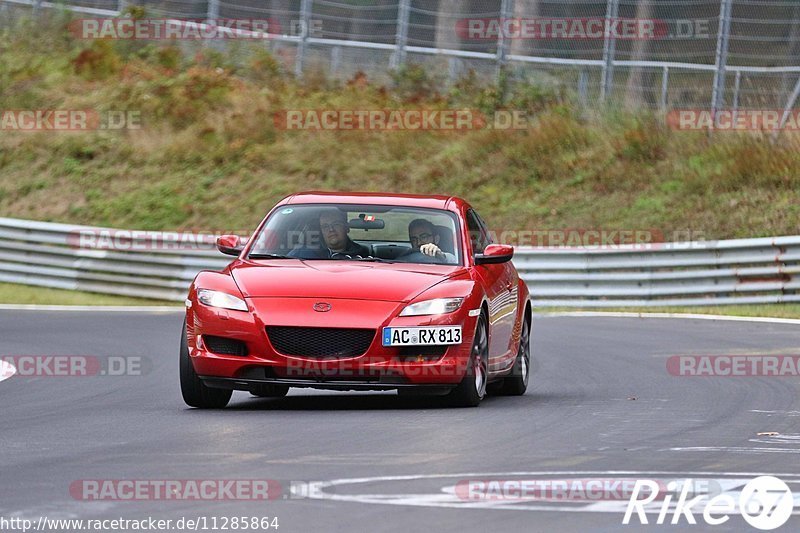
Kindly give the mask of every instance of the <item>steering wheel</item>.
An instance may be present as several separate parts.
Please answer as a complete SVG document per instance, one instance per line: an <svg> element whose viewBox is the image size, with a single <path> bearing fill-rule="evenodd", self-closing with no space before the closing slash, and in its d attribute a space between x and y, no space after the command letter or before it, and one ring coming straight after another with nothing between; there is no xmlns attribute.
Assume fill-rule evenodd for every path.
<svg viewBox="0 0 800 533"><path fill-rule="evenodd" d="M430 256L416 250L413 250L408 253L402 255L397 258L407 262L414 263L425 263L429 264L434 263L440 263L434 256Z"/></svg>

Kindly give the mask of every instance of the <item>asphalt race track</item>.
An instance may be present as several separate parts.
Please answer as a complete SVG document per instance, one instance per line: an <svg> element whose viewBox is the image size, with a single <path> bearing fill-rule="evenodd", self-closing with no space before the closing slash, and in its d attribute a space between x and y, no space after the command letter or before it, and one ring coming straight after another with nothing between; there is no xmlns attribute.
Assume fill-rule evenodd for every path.
<svg viewBox="0 0 800 533"><path fill-rule="evenodd" d="M698 479L724 487L738 487L759 474L776 474L794 490L796 514L800 508L800 382L797 377L691 377L670 375L666 362L674 354L800 354L800 325L709 320L591 317L535 317L532 337L534 362L531 386L524 397L488 398L478 409L448 409L428 400L385 393L334 393L293 389L285 399L258 399L238 391L225 411L189 410L181 400L178 382L179 313L0 311L0 356L55 355L113 356L140 363L143 371L121 376L13 376L0 382L0 518L119 518L278 517L279 532L442 531L462 533L476 531L755 531L736 513L723 525L706 526L701 509L694 514L700 525L654 525L658 512L649 513L650 525L621 525L627 500L573 501L510 498L502 501L471 500L462 490L468 480L518 480L545 479ZM275 499L264 501L148 499L87 501L73 488L84 480L273 480L280 489ZM800 516L794 514L779 531L800 531Z"/></svg>

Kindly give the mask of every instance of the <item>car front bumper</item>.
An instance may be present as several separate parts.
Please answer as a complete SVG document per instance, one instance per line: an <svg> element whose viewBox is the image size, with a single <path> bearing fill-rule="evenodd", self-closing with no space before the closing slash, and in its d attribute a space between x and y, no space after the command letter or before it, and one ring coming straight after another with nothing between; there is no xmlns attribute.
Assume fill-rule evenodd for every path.
<svg viewBox="0 0 800 533"><path fill-rule="evenodd" d="M190 357L196 373L210 387L250 390L262 384L278 384L296 387L309 387L339 390L384 390L414 387L438 388L454 386L462 380L467 368L477 317L470 316L466 307L446 315L410 317L397 317L403 304L392 302L337 301L333 304L337 314L316 313L312 309L314 301L309 298L249 301L250 312L232 311L208 307L193 301L187 312L187 338ZM367 328L375 331L372 340L364 354L351 357L313 357L281 354L272 344L266 330L268 326L354 328ZM448 346L403 348L382 346L382 327L434 326L435 325L462 325L462 343ZM221 337L244 343L246 355L234 355L214 352L203 339L207 336ZM268 323L262 317L273 317Z"/></svg>

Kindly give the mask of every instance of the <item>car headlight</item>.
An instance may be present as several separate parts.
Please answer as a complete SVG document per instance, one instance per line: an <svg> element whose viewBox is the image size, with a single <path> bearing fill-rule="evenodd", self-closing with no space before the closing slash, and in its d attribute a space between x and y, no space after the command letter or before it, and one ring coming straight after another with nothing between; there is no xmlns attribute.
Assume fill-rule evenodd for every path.
<svg viewBox="0 0 800 533"><path fill-rule="evenodd" d="M408 305L402 311L399 316L409 316L432 315L450 313L459 309L463 302L464 298L438 298L424 301Z"/></svg>
<svg viewBox="0 0 800 533"><path fill-rule="evenodd" d="M234 310L243 311L248 311L247 304L241 299L232 295L219 291L204 289L199 289L197 292L198 301L207 306Z"/></svg>

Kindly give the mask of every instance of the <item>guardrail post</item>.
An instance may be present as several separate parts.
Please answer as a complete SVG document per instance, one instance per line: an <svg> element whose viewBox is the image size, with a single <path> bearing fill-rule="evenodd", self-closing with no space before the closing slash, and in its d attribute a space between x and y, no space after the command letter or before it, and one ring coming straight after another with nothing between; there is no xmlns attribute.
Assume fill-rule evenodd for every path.
<svg viewBox="0 0 800 533"><path fill-rule="evenodd" d="M207 11L207 20L212 21L216 21L219 17L219 0L208 0Z"/></svg>
<svg viewBox="0 0 800 533"><path fill-rule="evenodd" d="M741 71L737 70L735 75L735 79L733 99L732 104L733 118L732 122L736 124L736 119L738 114L738 110L740 89L741 77Z"/></svg>
<svg viewBox="0 0 800 533"><path fill-rule="evenodd" d="M793 108L797 100L800 95L800 79L799 77L791 94L788 99L782 115L778 130L774 132L773 137L773 141L777 139L780 133L784 127Z"/></svg>
<svg viewBox="0 0 800 533"><path fill-rule="evenodd" d="M405 63L408 28L410 12L410 0L399 0L396 30L396 48L390 59L390 68L397 68L401 66Z"/></svg>
<svg viewBox="0 0 800 533"><path fill-rule="evenodd" d="M299 42L298 42L295 61L295 75L298 79L303 76L304 56L305 56L310 24L311 13L313 8L312 4L312 0L301 0L301 10L300 15L303 27L303 32Z"/></svg>
<svg viewBox="0 0 800 533"><path fill-rule="evenodd" d="M341 61L341 46L332 46L331 49L331 64L330 69L331 75L335 77L340 65Z"/></svg>
<svg viewBox="0 0 800 533"><path fill-rule="evenodd" d="M509 46L508 40L505 35L502 29L499 32L498 37L496 57L496 78L498 84L503 83L502 76L506 66ZM500 11L500 17L501 21L510 18L513 8L513 0L501 0ZM504 26L501 22L500 27Z"/></svg>
<svg viewBox="0 0 800 533"><path fill-rule="evenodd" d="M452 83L458 79L459 73L461 70L461 63L459 59L455 57L448 57L448 83Z"/></svg>
<svg viewBox="0 0 800 533"><path fill-rule="evenodd" d="M720 0L720 9L718 35L715 59L715 75L713 83L711 104L713 121L714 120L716 124L716 111L721 108L724 99L725 79L727 62L731 15L731 8L732 0Z"/></svg>
<svg viewBox="0 0 800 533"><path fill-rule="evenodd" d="M585 69L581 69L578 74L578 91L579 101L581 105L585 107L588 102L587 93L588 95L588 74Z"/></svg>
<svg viewBox="0 0 800 533"><path fill-rule="evenodd" d="M610 96L613 80L614 62L616 39L608 29L611 20L616 19L618 15L619 0L607 0L607 5L604 29L603 63L601 81L601 100L604 101Z"/></svg>
<svg viewBox="0 0 800 533"><path fill-rule="evenodd" d="M665 112L667 108L668 91L669 69L667 66L664 66L662 70L662 77L660 105L661 112Z"/></svg>

